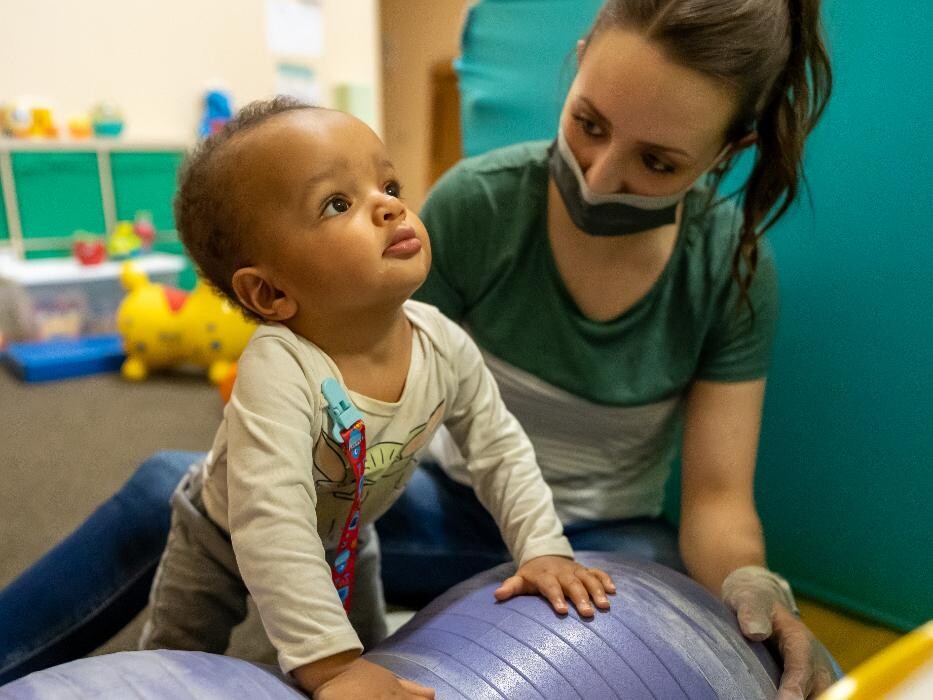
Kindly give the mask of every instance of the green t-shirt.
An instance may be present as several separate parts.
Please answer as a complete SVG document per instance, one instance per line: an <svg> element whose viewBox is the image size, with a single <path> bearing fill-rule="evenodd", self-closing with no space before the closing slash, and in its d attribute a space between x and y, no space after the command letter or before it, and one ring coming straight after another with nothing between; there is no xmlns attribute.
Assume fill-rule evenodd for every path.
<svg viewBox="0 0 933 700"><path fill-rule="evenodd" d="M737 303L738 291L730 272L741 216L730 202L709 206L706 192L698 187L686 195L682 227L668 264L650 291L617 319L596 322L582 315L559 276L547 235L548 142L530 142L497 150L462 162L445 174L432 190L421 214L433 243L433 270L415 298L438 306L449 317L464 324L486 352L561 389L594 403L613 406L642 406L681 395L693 379L734 382L766 376L777 318L777 283L773 259L764 247L749 293L754 315Z"/></svg>

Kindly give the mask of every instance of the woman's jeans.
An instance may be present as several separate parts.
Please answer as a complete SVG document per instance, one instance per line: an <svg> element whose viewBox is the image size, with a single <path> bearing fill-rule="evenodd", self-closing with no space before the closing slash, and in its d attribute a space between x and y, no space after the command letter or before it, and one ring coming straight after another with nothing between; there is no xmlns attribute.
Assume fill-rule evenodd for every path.
<svg viewBox="0 0 933 700"><path fill-rule="evenodd" d="M143 463L120 491L97 509L80 527L0 592L0 685L37 670L85 656L130 622L147 604L151 583L164 547L169 527L171 495L190 465L204 456L199 452L161 452ZM399 501L377 523L382 550L383 578L388 602L419 607L465 578L510 559L494 521L477 500L472 489L450 480L435 463L419 467ZM654 518L570 524L565 530L574 549L617 551L628 557L650 559L682 570L676 547L676 531L665 522Z"/></svg>
<svg viewBox="0 0 933 700"><path fill-rule="evenodd" d="M453 481L435 463L425 462L416 470L401 496L391 509L376 522L382 555L382 575L386 598L389 603L421 607L460 581L511 559L493 519L478 500L473 489ZM614 551L632 559L651 560L684 572L678 552L676 528L660 518L638 518L624 520L576 522L565 526L565 532L574 550Z"/></svg>
<svg viewBox="0 0 933 700"><path fill-rule="evenodd" d="M169 527L171 494L190 465L204 456L199 452L161 452L144 462L126 484L97 510L75 531L0 592L0 685L32 672L84 656L104 643L134 618L146 605L152 580L166 540Z"/></svg>

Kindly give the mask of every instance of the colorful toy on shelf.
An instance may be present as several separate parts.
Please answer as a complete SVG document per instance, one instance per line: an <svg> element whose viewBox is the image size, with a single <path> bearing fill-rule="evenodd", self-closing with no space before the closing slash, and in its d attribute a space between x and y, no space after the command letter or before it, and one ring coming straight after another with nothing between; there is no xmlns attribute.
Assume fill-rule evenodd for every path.
<svg viewBox="0 0 933 700"><path fill-rule="evenodd" d="M99 264L105 261L107 257L107 252L105 243L102 236L92 235L85 231L77 231L74 236L74 242L72 248L73 253L75 257L82 265L89 266Z"/></svg>
<svg viewBox="0 0 933 700"><path fill-rule="evenodd" d="M152 370L191 365L206 368L211 382L219 384L229 372L231 363L237 360L255 328L255 323L247 320L242 313L203 280L199 280L194 290L190 293L150 282L146 275L131 263L125 263L120 278L128 292L117 312L117 327L123 338L127 358L121 370L124 377L131 380L144 380Z"/></svg>
<svg viewBox="0 0 933 700"><path fill-rule="evenodd" d="M85 139L90 138L93 134L93 128L91 118L86 114L78 114L70 117L67 121L67 126L69 134L73 139Z"/></svg>
<svg viewBox="0 0 933 700"><path fill-rule="evenodd" d="M150 251L155 241L156 230L152 220L152 214L148 211L137 211L134 218L133 227L134 232L141 242L142 247L144 251Z"/></svg>
<svg viewBox="0 0 933 700"><path fill-rule="evenodd" d="M199 128L199 135L204 139L220 130L227 121L232 117L233 112L229 94L222 90L213 89L208 91L205 95L204 111Z"/></svg>
<svg viewBox="0 0 933 700"><path fill-rule="evenodd" d="M33 119L31 106L22 101L15 101L4 105L2 111L0 111L0 121L3 134L9 136L16 138L26 138L30 135Z"/></svg>
<svg viewBox="0 0 933 700"><path fill-rule="evenodd" d="M124 121L121 112L113 105L106 102L101 102L94 106L91 112L91 120L94 135L103 138L117 137L121 134L124 127Z"/></svg>
<svg viewBox="0 0 933 700"><path fill-rule="evenodd" d="M27 99L18 99L4 105L0 109L0 133L16 138L31 139L42 139L57 138L59 134L59 129L53 118L53 109L47 101L31 98Z"/></svg>
<svg viewBox="0 0 933 700"><path fill-rule="evenodd" d="M43 105L34 105L31 110L32 120L28 136L32 138L57 138L59 134L58 129L52 116L52 111L50 107Z"/></svg>
<svg viewBox="0 0 933 700"><path fill-rule="evenodd" d="M143 242L135 231L133 223L128 221L118 221L113 231L107 239L107 253L112 259L121 260L138 255L142 252L143 246Z"/></svg>

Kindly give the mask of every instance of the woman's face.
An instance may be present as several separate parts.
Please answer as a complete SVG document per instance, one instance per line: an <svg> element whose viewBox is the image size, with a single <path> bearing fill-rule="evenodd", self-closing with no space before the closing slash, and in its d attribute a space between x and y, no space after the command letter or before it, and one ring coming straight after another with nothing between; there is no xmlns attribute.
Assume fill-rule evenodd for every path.
<svg viewBox="0 0 933 700"><path fill-rule="evenodd" d="M706 171L715 165L725 146L726 131L737 108L736 96L721 82L670 62L654 44L631 32L615 29L598 33L580 57L579 70L570 90L561 115L561 127L590 188L600 194L627 193L658 196L672 194L687 188Z"/></svg>

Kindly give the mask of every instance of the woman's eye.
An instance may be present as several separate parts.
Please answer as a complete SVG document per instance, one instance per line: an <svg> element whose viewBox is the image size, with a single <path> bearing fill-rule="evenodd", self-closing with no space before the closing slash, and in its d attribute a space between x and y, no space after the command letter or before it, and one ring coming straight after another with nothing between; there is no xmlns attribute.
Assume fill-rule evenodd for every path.
<svg viewBox="0 0 933 700"><path fill-rule="evenodd" d="M390 196L397 198L401 198L401 185L396 181L391 181L384 187L384 192Z"/></svg>
<svg viewBox="0 0 933 700"><path fill-rule="evenodd" d="M333 197L326 205L322 214L326 219L344 213L349 210L350 204L344 197Z"/></svg>
<svg viewBox="0 0 933 700"><path fill-rule="evenodd" d="M651 154L645 154L643 157L643 162L648 169L654 172L668 174L673 173L675 170L674 166L664 162Z"/></svg>
<svg viewBox="0 0 933 700"><path fill-rule="evenodd" d="M586 117L578 115L573 117L581 129L586 135L593 137L598 137L603 135L603 131L596 122Z"/></svg>

